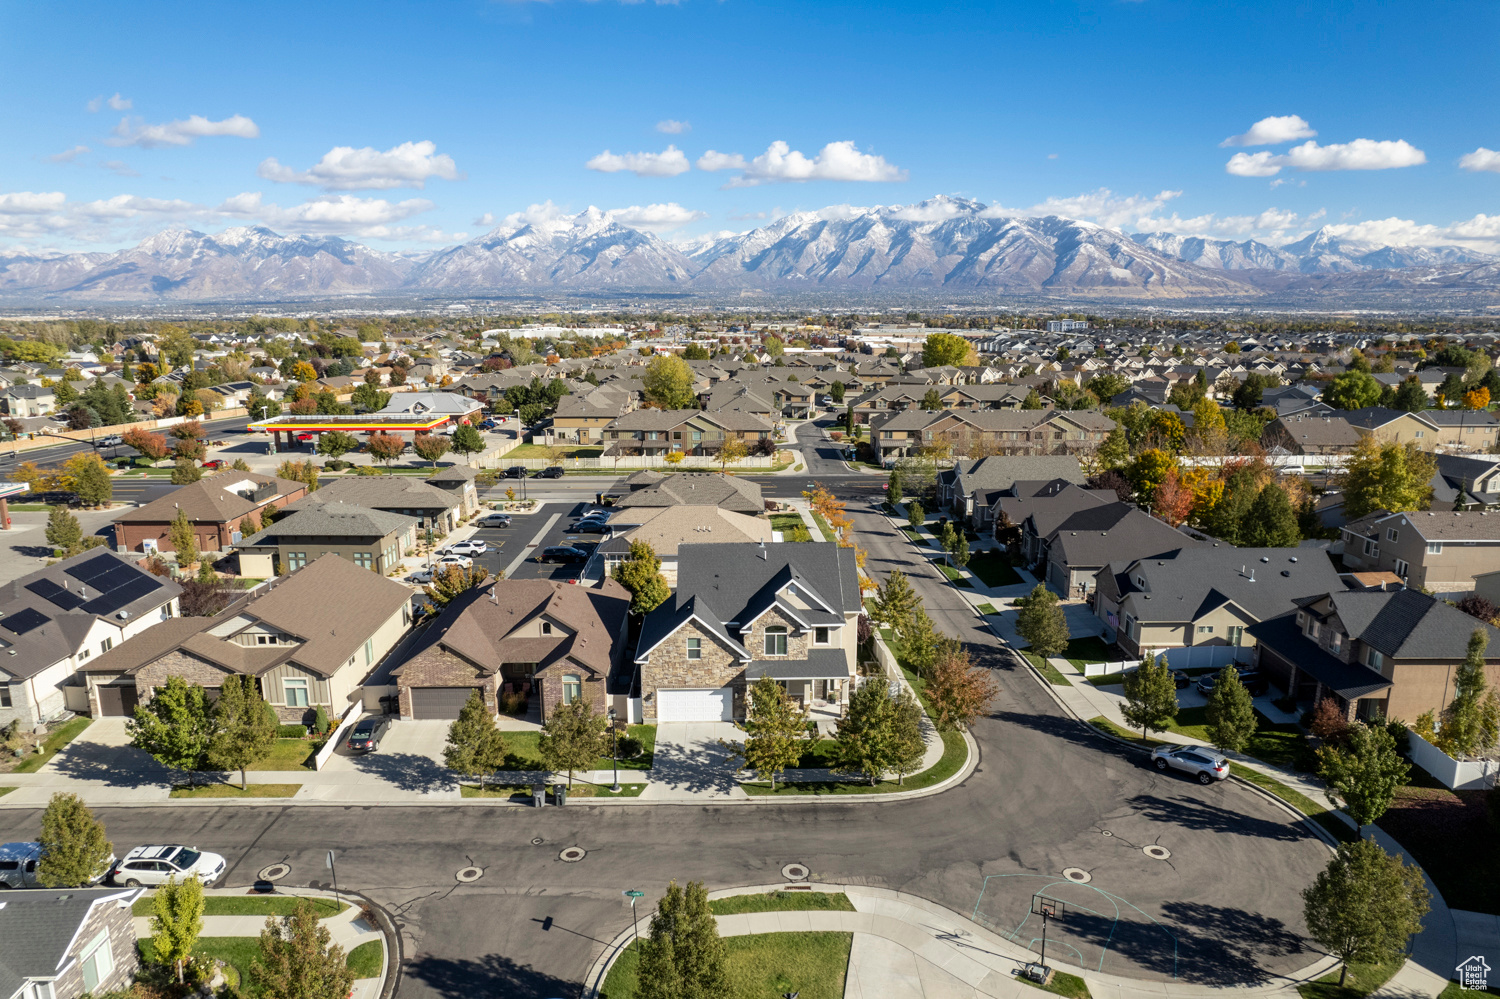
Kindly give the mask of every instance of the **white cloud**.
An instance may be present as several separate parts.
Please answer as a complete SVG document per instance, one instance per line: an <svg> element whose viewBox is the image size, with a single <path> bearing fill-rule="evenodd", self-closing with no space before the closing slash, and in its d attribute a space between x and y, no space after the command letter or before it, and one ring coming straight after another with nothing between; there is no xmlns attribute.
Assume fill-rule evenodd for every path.
<svg viewBox="0 0 1500 999"><path fill-rule="evenodd" d="M528 225L543 224L570 216L568 212L548 199L542 203L529 205L527 209L509 214L500 219L498 226L513 229Z"/></svg>
<svg viewBox="0 0 1500 999"><path fill-rule="evenodd" d="M1252 125L1248 131L1242 134L1229 137L1220 143L1220 147L1271 145L1315 137L1318 133L1310 127L1309 123L1297 115L1265 117Z"/></svg>
<svg viewBox="0 0 1500 999"><path fill-rule="evenodd" d="M1483 147L1480 147L1474 151L1463 156L1459 161L1459 165L1463 170L1474 171L1500 172L1500 152Z"/></svg>
<svg viewBox="0 0 1500 999"><path fill-rule="evenodd" d="M747 212L739 214L732 214L726 217L732 221L762 220L768 218L768 213L763 211L757 212Z"/></svg>
<svg viewBox="0 0 1500 999"><path fill-rule="evenodd" d="M133 106L131 99L123 98L117 91L112 97L106 98L101 95L90 100L86 106L89 112L96 113L106 106L115 111L130 110Z"/></svg>
<svg viewBox="0 0 1500 999"><path fill-rule="evenodd" d="M119 176L130 178L139 177L139 173L123 162L118 160L109 160L101 163L100 166L109 170Z"/></svg>
<svg viewBox="0 0 1500 999"><path fill-rule="evenodd" d="M813 158L791 148L787 142L777 140L762 154L747 162L738 154L725 154L710 150L699 159L698 166L702 170L738 169L744 171L741 175L730 179L725 188L756 186L768 183L821 180L855 182L891 182L907 180L908 172L888 162L882 156L859 152L852 141L830 142Z"/></svg>
<svg viewBox="0 0 1500 999"><path fill-rule="evenodd" d="M258 175L273 182L306 184L333 190L388 189L402 187L423 188L430 177L455 180L460 178L455 162L447 154L438 154L432 141L404 142L384 152L371 148L335 147L307 171L299 172L282 165L274 157L265 159L258 167Z"/></svg>
<svg viewBox="0 0 1500 999"><path fill-rule="evenodd" d="M691 130L690 122L671 119L665 119L657 123L655 127L656 131L666 134L681 134Z"/></svg>
<svg viewBox="0 0 1500 999"><path fill-rule="evenodd" d="M610 210L608 213L612 219L624 225L635 228L662 231L678 228L691 222L697 221L708 217L708 212L688 209L675 202L669 202Z"/></svg>
<svg viewBox="0 0 1500 999"><path fill-rule="evenodd" d="M1454 222L1444 226L1417 223L1413 221L1394 217L1355 223L1340 223L1326 226L1331 233L1345 238L1394 245L1425 245L1468 244L1481 251L1492 252L1500 251L1500 215L1479 214L1470 219Z"/></svg>
<svg viewBox="0 0 1500 999"><path fill-rule="evenodd" d="M1260 177L1273 176L1286 166L1302 171L1378 170L1408 167L1426 163L1425 153L1403 140L1373 140L1360 138L1347 143L1339 143L1322 146L1311 140L1290 148L1286 153L1274 155L1265 151L1253 154L1237 153L1226 163L1226 172L1238 176Z"/></svg>
<svg viewBox="0 0 1500 999"><path fill-rule="evenodd" d="M940 221L966 214L968 210L946 198L935 198L922 203L895 207L890 212L890 217L906 221L923 222Z"/></svg>
<svg viewBox="0 0 1500 999"><path fill-rule="evenodd" d="M66 195L62 192L51 192L41 193L24 191L0 194L0 216L45 214L62 210L66 204Z"/></svg>
<svg viewBox="0 0 1500 999"><path fill-rule="evenodd" d="M676 176L691 169L685 153L670 144L665 150L659 153L645 152L614 154L607 149L584 164L588 169L606 173L631 172L639 176L664 177Z"/></svg>
<svg viewBox="0 0 1500 999"><path fill-rule="evenodd" d="M98 241L118 238L116 227L122 222L190 216L204 212L201 207L185 200L148 198L132 195L120 195L112 198L87 202L70 202L63 192L13 192L0 195L0 234L25 239L62 234L90 241Z"/></svg>
<svg viewBox="0 0 1500 999"><path fill-rule="evenodd" d="M477 226L493 226L495 219L493 213L486 212L475 219L471 224Z"/></svg>
<svg viewBox="0 0 1500 999"><path fill-rule="evenodd" d="M109 145L153 148L190 145L197 137L228 136L254 139L260 135L259 128L250 118L237 114L220 121L213 121L200 115L161 124L148 124L139 118L123 117L113 131L113 137L105 140Z"/></svg>
<svg viewBox="0 0 1500 999"><path fill-rule="evenodd" d="M265 203L261 192L245 192L225 200L215 211L222 215L257 219L279 231L301 233L358 235L376 238L393 238L391 224L431 210L436 206L427 199L413 199L397 202L376 198L361 198L351 195L320 195L301 204L285 208L279 205Z"/></svg>
<svg viewBox="0 0 1500 999"><path fill-rule="evenodd" d="M128 195L120 195L112 198L70 205L72 212L86 219L128 219L143 215L161 214L178 215L195 212L200 207L191 202L178 199L159 199Z"/></svg>
<svg viewBox="0 0 1500 999"><path fill-rule="evenodd" d="M89 147L80 144L62 152L46 157L51 162L58 163L71 162L80 155L90 152Z"/></svg>
<svg viewBox="0 0 1500 999"><path fill-rule="evenodd" d="M1256 215L1242 215L1222 216L1212 213L1186 218L1174 214L1166 218L1146 217L1137 220L1134 226L1137 231L1152 232L1169 232L1180 235L1203 236L1240 239L1254 238L1280 242L1288 230L1308 224L1324 217L1326 213L1322 208L1306 216L1272 207Z"/></svg>
<svg viewBox="0 0 1500 999"><path fill-rule="evenodd" d="M1108 227L1132 225L1144 218L1148 218L1169 201L1182 195L1181 191L1164 190L1151 197L1140 195L1118 197L1109 189L1101 188L1094 191L1064 198L1052 197L1027 209L1007 209L995 204L980 214L986 217L1004 217L1017 215L1040 216L1054 215L1093 222Z"/></svg>

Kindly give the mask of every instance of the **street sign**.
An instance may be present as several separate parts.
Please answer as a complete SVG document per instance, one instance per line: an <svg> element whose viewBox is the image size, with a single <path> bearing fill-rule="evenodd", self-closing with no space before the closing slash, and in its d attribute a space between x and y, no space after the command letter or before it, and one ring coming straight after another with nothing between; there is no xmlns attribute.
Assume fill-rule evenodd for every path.
<svg viewBox="0 0 1500 999"><path fill-rule="evenodd" d="M327 851L326 862L326 868L332 871L334 870L335 852L331 849Z"/></svg>

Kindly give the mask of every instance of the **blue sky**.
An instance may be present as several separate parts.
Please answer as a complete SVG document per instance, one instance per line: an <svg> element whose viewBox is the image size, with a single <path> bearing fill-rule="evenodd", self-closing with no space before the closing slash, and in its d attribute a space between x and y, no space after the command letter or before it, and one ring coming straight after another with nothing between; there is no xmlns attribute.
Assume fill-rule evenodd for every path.
<svg viewBox="0 0 1500 999"><path fill-rule="evenodd" d="M475 237L516 212L533 217L596 206L673 239L750 227L789 212L838 205L909 204L940 194L969 197L1014 213L1059 213L1112 226L1285 242L1323 223L1380 242L1500 244L1500 106L1492 69L1500 6L1488 0L1316 4L1116 0L1000 3L772 2L753 0L486 2L178 4L0 2L0 247L117 249L171 225L211 231L257 222L281 231L341 234L390 250Z"/></svg>

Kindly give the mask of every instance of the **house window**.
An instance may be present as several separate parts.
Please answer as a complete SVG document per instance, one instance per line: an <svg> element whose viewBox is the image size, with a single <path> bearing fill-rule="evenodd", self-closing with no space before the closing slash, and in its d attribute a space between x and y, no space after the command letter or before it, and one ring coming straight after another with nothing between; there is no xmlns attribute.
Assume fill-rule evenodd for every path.
<svg viewBox="0 0 1500 999"><path fill-rule="evenodd" d="M702 659L701 638L686 638L686 651L687 659L692 660L698 660Z"/></svg>
<svg viewBox="0 0 1500 999"><path fill-rule="evenodd" d="M1394 570L1397 575L1404 578L1408 574L1409 568L1409 564L1404 560L1400 559L1396 559L1394 565Z"/></svg>
<svg viewBox="0 0 1500 999"><path fill-rule="evenodd" d="M7 708L13 707L11 691L9 685L0 685L0 707Z"/></svg>
<svg viewBox="0 0 1500 999"><path fill-rule="evenodd" d="M374 555L369 552L358 552L354 554L354 562L359 568L372 569Z"/></svg>
<svg viewBox="0 0 1500 999"><path fill-rule="evenodd" d="M692 436L691 439L694 441L701 441L702 437L702 432L698 430L694 430L691 432Z"/></svg>
<svg viewBox="0 0 1500 999"><path fill-rule="evenodd" d="M297 570L305 566L307 558L307 552L288 552L288 570L293 571Z"/></svg>
<svg viewBox="0 0 1500 999"><path fill-rule="evenodd" d="M1371 647L1366 652L1366 663L1372 668L1379 670L1383 667L1383 655Z"/></svg>
<svg viewBox="0 0 1500 999"><path fill-rule="evenodd" d="M1337 653L1341 651L1343 635L1339 632L1333 632L1330 636L1329 648L1332 652Z"/></svg>
<svg viewBox="0 0 1500 999"><path fill-rule="evenodd" d="M111 975L114 969L109 932L106 927L84 949L80 963L85 991L92 992Z"/></svg>
<svg viewBox="0 0 1500 999"><path fill-rule="evenodd" d="M1426 547L1427 554L1434 555L1442 554L1443 545L1440 543L1429 543Z"/></svg>
<svg viewBox="0 0 1500 999"><path fill-rule="evenodd" d="M283 682L286 707L308 707L309 701L308 680L304 678L285 678Z"/></svg>
<svg viewBox="0 0 1500 999"><path fill-rule="evenodd" d="M112 638L105 638L101 644L101 654L106 653L113 647L113 642Z"/></svg>
<svg viewBox="0 0 1500 999"><path fill-rule="evenodd" d="M364 643L364 657L366 665L370 665L373 660L373 639L371 638Z"/></svg>
<svg viewBox="0 0 1500 999"><path fill-rule="evenodd" d="M1242 644L1244 630L1244 626L1229 626L1226 633L1228 642L1232 645L1237 646Z"/></svg>
<svg viewBox="0 0 1500 999"><path fill-rule="evenodd" d="M573 703L581 697L581 679L579 675L573 674L565 674L562 682L563 692L563 704L568 705Z"/></svg>
<svg viewBox="0 0 1500 999"><path fill-rule="evenodd" d="M825 645L829 644L830 630L828 627L815 627L813 630L813 641L815 645Z"/></svg>
<svg viewBox="0 0 1500 999"><path fill-rule="evenodd" d="M551 622L543 621L541 624L541 633L544 635L551 635L553 632L553 628Z"/></svg>
<svg viewBox="0 0 1500 999"><path fill-rule="evenodd" d="M55 999L55 995L53 983L49 981L47 982L36 982L31 985L25 995L26 999Z"/></svg>
<svg viewBox="0 0 1500 999"><path fill-rule="evenodd" d="M767 628L764 635L764 654L768 656L787 656L787 628L777 626Z"/></svg>
<svg viewBox="0 0 1500 999"><path fill-rule="evenodd" d="M81 661L88 659L92 655L91 650L87 648L82 648L78 654L78 660Z"/></svg>
<svg viewBox="0 0 1500 999"><path fill-rule="evenodd" d="M1199 625L1196 629L1197 634L1203 635L1206 634L1210 635L1214 633L1214 627L1212 626Z"/></svg>
<svg viewBox="0 0 1500 999"><path fill-rule="evenodd" d="M1391 542L1397 542L1400 533L1394 528L1389 528L1386 532L1386 539Z"/></svg>
<svg viewBox="0 0 1500 999"><path fill-rule="evenodd" d="M1414 433L1415 438L1420 439L1425 437L1425 431L1419 430Z"/></svg>
<svg viewBox="0 0 1500 999"><path fill-rule="evenodd" d="M672 434L672 439L679 441L683 439L682 431L674 431Z"/></svg>
<svg viewBox="0 0 1500 999"><path fill-rule="evenodd" d="M1379 557L1379 551L1378 545L1372 540L1366 539L1364 543L1364 555L1371 557Z"/></svg>

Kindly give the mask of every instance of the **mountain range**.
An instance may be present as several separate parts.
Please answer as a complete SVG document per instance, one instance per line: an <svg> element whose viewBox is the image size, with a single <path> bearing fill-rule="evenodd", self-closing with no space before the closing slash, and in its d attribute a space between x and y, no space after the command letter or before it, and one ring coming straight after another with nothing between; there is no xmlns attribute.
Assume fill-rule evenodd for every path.
<svg viewBox="0 0 1500 999"><path fill-rule="evenodd" d="M1132 234L1058 216L1026 217L995 214L978 202L940 196L914 205L832 209L792 214L747 232L675 244L592 207L576 215L502 225L468 242L425 253L390 253L332 236L283 236L263 227L234 227L212 235L186 230L165 230L119 253L0 253L0 296L11 300L97 302L278 300L376 294L423 296L555 291L585 293L676 290L704 295L812 291L937 292L970 296L1017 295L1131 299L1262 298L1274 295L1397 292L1500 292L1500 258L1455 246L1388 246L1344 239L1324 228L1283 246L1161 233Z"/></svg>

